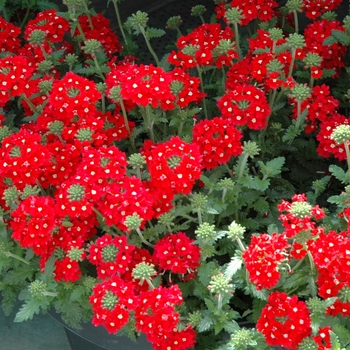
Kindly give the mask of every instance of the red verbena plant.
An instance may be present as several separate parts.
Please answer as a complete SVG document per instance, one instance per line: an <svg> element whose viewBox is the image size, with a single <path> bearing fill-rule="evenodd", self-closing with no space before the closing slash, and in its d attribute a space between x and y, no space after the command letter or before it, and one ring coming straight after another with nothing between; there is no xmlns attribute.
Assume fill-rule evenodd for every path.
<svg viewBox="0 0 350 350"><path fill-rule="evenodd" d="M21 29L13 23L0 19L0 99L1 117L0 140L0 218L0 288L4 313L11 314L17 297L23 302L15 321L31 319L37 312L55 309L71 327L90 320L95 326L103 326L111 333L135 338L143 332L155 350L209 349L231 350L250 349L350 349L350 236L349 232L350 166L348 107L350 98L347 53L350 42L350 16L339 22L330 10L338 8L340 1L323 2L289 0L282 8L274 1L215 1L215 16L205 23L205 6L197 5L191 11L204 22L185 35L180 34L181 17L169 18L166 28L177 29L178 38L164 58L159 59L150 42L166 32L148 26L148 14L139 11L129 17L120 30L122 40L111 30L107 18L89 9L86 0L64 0L67 11L46 10L38 13ZM152 63L138 58L134 35L141 35L153 57ZM310 20L302 29L299 22L302 11ZM113 1L119 21L118 0Z"/></svg>

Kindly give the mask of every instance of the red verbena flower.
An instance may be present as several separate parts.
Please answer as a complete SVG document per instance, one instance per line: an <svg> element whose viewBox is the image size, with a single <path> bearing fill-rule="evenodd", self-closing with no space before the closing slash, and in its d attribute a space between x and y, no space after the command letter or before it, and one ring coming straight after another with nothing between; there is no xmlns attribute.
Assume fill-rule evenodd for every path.
<svg viewBox="0 0 350 350"><path fill-rule="evenodd" d="M200 248L192 243L195 241L191 239L183 232L179 232L174 234L170 234L159 240L154 246L154 251L153 255L155 264L159 266L160 269L183 275L189 274L193 278L199 265L200 253Z"/></svg>
<svg viewBox="0 0 350 350"><path fill-rule="evenodd" d="M205 169L211 169L228 162L232 156L238 156L242 151L241 140L243 136L242 134L230 120L222 118L216 117L210 120L203 120L193 126L193 143L198 145L203 158L202 160L202 164Z"/></svg>
<svg viewBox="0 0 350 350"><path fill-rule="evenodd" d="M21 45L20 41L19 36L21 32L21 29L10 22L8 22L2 18L0 16L0 52L17 52Z"/></svg>
<svg viewBox="0 0 350 350"><path fill-rule="evenodd" d="M337 8L342 2L342 0L327 0L326 2L323 0L304 0L302 9L305 13L306 16L311 19L314 20L319 17L325 12L331 11Z"/></svg>
<svg viewBox="0 0 350 350"><path fill-rule="evenodd" d="M263 308L259 319L258 319L256 327L259 332L263 334L265 340L269 346L281 346L292 350L296 350L303 339L311 335L311 321L310 312L304 301L300 301L296 295L289 297L286 293L277 291L270 294L267 305Z"/></svg>
<svg viewBox="0 0 350 350"><path fill-rule="evenodd" d="M12 211L10 224L13 231L12 236L14 240L18 241L23 248L32 248L36 255L45 255L47 251L48 247L51 243L53 230L55 229L57 216L54 209L55 205L53 198L49 197L30 196L20 203L20 204L16 210Z"/></svg>
<svg viewBox="0 0 350 350"><path fill-rule="evenodd" d="M255 284L257 290L265 288L271 288L277 285L280 278L280 273L278 270L279 265L286 260L286 249L290 246L285 235L275 233L271 235L267 234L261 234L257 236L252 236L251 243L243 253L242 257L244 260L246 268L249 273L249 280Z"/></svg>
<svg viewBox="0 0 350 350"><path fill-rule="evenodd" d="M198 145L193 143L192 144L182 141L178 136L174 136L168 141L151 146L149 143L145 144L143 150L151 178L152 183L160 188L171 188L174 194L181 193L186 194L190 193L196 181L200 178L202 171L202 157Z"/></svg>
<svg viewBox="0 0 350 350"><path fill-rule="evenodd" d="M244 84L240 85L236 85L234 89L227 92L217 102L218 107L221 112L223 117L231 120L233 124L242 126L246 125L250 128L256 130L265 128L267 124L267 120L271 113L271 110L265 95L263 91L253 85Z"/></svg>

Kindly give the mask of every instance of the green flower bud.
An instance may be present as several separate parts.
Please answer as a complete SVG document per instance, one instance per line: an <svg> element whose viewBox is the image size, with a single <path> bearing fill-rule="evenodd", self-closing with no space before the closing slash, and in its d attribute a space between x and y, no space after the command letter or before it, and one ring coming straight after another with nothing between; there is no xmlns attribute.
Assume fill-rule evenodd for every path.
<svg viewBox="0 0 350 350"><path fill-rule="evenodd" d="M307 85L301 84L296 84L292 89L290 95L291 98L295 98L298 102L301 102L305 100L311 96L311 90Z"/></svg>
<svg viewBox="0 0 350 350"><path fill-rule="evenodd" d="M272 28L268 30L270 39L274 41L279 41L277 40L283 39L284 35L283 34L283 30L279 28Z"/></svg>
<svg viewBox="0 0 350 350"><path fill-rule="evenodd" d="M102 49L102 45L101 42L95 39L91 39L84 42L84 47L83 45L82 49L85 53L86 54L90 54L88 55L94 56Z"/></svg>
<svg viewBox="0 0 350 350"><path fill-rule="evenodd" d="M288 48L294 50L303 48L306 44L305 45L305 40L303 35L295 33L291 34L286 39L286 43Z"/></svg>
<svg viewBox="0 0 350 350"><path fill-rule="evenodd" d="M79 261L79 262L83 261L83 256L84 250L82 247L81 249L73 247L73 248L70 249L67 255L72 261Z"/></svg>
<svg viewBox="0 0 350 350"><path fill-rule="evenodd" d="M170 85L171 94L172 92L174 95L178 95L183 89L184 85L182 82L175 80L173 80Z"/></svg>
<svg viewBox="0 0 350 350"><path fill-rule="evenodd" d="M247 229L234 221L228 226L228 230L227 235L231 240L242 239L244 238L244 234L246 230Z"/></svg>
<svg viewBox="0 0 350 350"><path fill-rule="evenodd" d="M291 12L296 11L301 12L302 7L304 6L303 1L304 0L288 0L285 6L286 6L290 13Z"/></svg>
<svg viewBox="0 0 350 350"><path fill-rule="evenodd" d="M311 211L312 207L309 203L305 202L295 202L293 203L292 203L290 211L294 216L298 218L303 219L306 217L310 217L311 215Z"/></svg>
<svg viewBox="0 0 350 350"><path fill-rule="evenodd" d="M215 248L211 245L205 245L201 246L201 254L202 260L206 260L206 259L211 257L215 255Z"/></svg>
<svg viewBox="0 0 350 350"><path fill-rule="evenodd" d="M298 346L298 350L315 350L319 349L319 347L318 345L312 338L308 337L306 338L304 338L300 344Z"/></svg>
<svg viewBox="0 0 350 350"><path fill-rule="evenodd" d="M105 83L101 82L97 83L96 86L97 90L103 94L105 94L107 89L107 85Z"/></svg>
<svg viewBox="0 0 350 350"><path fill-rule="evenodd" d="M69 201L78 201L82 200L85 194L85 189L82 185L78 184L74 184L70 186L67 191L68 195L67 198L68 196Z"/></svg>
<svg viewBox="0 0 350 350"><path fill-rule="evenodd" d="M229 51L234 49L236 44L229 39L221 39L218 44L213 51L213 53L215 57L226 54Z"/></svg>
<svg viewBox="0 0 350 350"><path fill-rule="evenodd" d="M49 94L52 88L52 80L45 80L40 82L39 82L38 86L40 90L40 93L45 94Z"/></svg>
<svg viewBox="0 0 350 350"><path fill-rule="evenodd" d="M135 153L131 155L130 155L128 160L128 164L134 169L140 169L144 168L144 167L146 163L145 157L139 153Z"/></svg>
<svg viewBox="0 0 350 350"><path fill-rule="evenodd" d="M21 151L19 147L18 146L14 146L11 150L10 152L10 156L14 158L16 157L20 157L21 155Z"/></svg>
<svg viewBox="0 0 350 350"><path fill-rule="evenodd" d="M51 122L48 124L48 128L50 133L56 135L60 135L62 132L64 128L64 123L61 121L55 120L57 121Z"/></svg>
<svg viewBox="0 0 350 350"><path fill-rule="evenodd" d="M207 195L200 193L193 193L191 199L190 197L191 204L193 211L202 211L206 208L207 200Z"/></svg>
<svg viewBox="0 0 350 350"><path fill-rule="evenodd" d="M235 332L231 337L231 343L234 344L234 348L238 350L243 350L247 349L247 346L252 346L257 345L256 341L254 339L254 335L252 331L252 330L243 328L236 331Z"/></svg>
<svg viewBox="0 0 350 350"><path fill-rule="evenodd" d="M168 166L173 169L174 168L178 166L181 162L182 158L178 156L172 156L167 159Z"/></svg>
<svg viewBox="0 0 350 350"><path fill-rule="evenodd" d="M254 158L254 156L258 155L260 151L260 149L256 142L252 141L244 141L243 144L243 154L247 154L249 157Z"/></svg>
<svg viewBox="0 0 350 350"><path fill-rule="evenodd" d="M128 19L127 21L133 29L137 29L140 27L146 28L148 20L149 20L148 15L146 12L137 11L136 13L131 15Z"/></svg>
<svg viewBox="0 0 350 350"><path fill-rule="evenodd" d="M337 126L333 131L330 137L333 140L338 144L342 144L346 142L350 139L350 125L344 124Z"/></svg>
<svg viewBox="0 0 350 350"><path fill-rule="evenodd" d="M241 20L244 18L243 11L240 9L236 7L233 7L226 10L225 18L229 24L233 24L237 23L240 24Z"/></svg>
<svg viewBox="0 0 350 350"><path fill-rule="evenodd" d="M47 286L45 282L37 280L36 280L32 282L28 287L29 292L34 299L38 300L42 300L45 298L44 294L46 291Z"/></svg>
<svg viewBox="0 0 350 350"><path fill-rule="evenodd" d="M18 199L20 195L20 193L17 188L16 186L14 186L7 188L3 193L3 198L5 201L7 206L13 206L18 204Z"/></svg>
<svg viewBox="0 0 350 350"><path fill-rule="evenodd" d="M92 290L92 289L96 284L96 278L90 276L86 276L83 280L83 284L88 290Z"/></svg>
<svg viewBox="0 0 350 350"><path fill-rule="evenodd" d="M282 72L284 67L282 63L278 60L276 59L272 59L266 66L267 71L270 72Z"/></svg>
<svg viewBox="0 0 350 350"><path fill-rule="evenodd" d="M87 141L92 141L93 137L92 139L93 131L89 128L82 128L80 129L79 129L75 136L78 140L82 142Z"/></svg>
<svg viewBox="0 0 350 350"><path fill-rule="evenodd" d="M142 219L138 214L135 213L132 215L127 216L124 222L124 225L130 230L135 230L139 229L140 225L141 225Z"/></svg>
<svg viewBox="0 0 350 350"><path fill-rule="evenodd" d="M118 303L118 299L116 295L110 291L107 290L105 294L102 299L102 305L105 309L109 310L113 310Z"/></svg>
<svg viewBox="0 0 350 350"><path fill-rule="evenodd" d="M233 284L231 284L229 279L228 279L223 275L224 274L220 272L216 275L211 277L211 280L209 284L208 288L213 294L220 295L228 294L233 292Z"/></svg>
<svg viewBox="0 0 350 350"><path fill-rule="evenodd" d="M323 315L325 312L325 308L324 301L318 298L318 297L314 297L309 299L306 301L307 306L310 310L311 314L316 315Z"/></svg>
<svg viewBox="0 0 350 350"><path fill-rule="evenodd" d="M164 225L168 227L174 226L174 218L175 220L174 212L172 211L165 213L161 215L158 219L158 223L161 225Z"/></svg>
<svg viewBox="0 0 350 350"><path fill-rule="evenodd" d="M28 40L29 43L34 46L38 46L43 44L45 40L46 34L45 32L39 29L35 29L37 30L33 30L30 34Z"/></svg>
<svg viewBox="0 0 350 350"><path fill-rule="evenodd" d="M71 67L73 67L77 62L78 64L79 59L77 55L69 53L65 56L64 61L64 62L70 66Z"/></svg>
<svg viewBox="0 0 350 350"><path fill-rule="evenodd" d="M117 247L114 245L106 245L106 246L102 248L102 257L104 262L111 262L115 261L117 255L119 251L118 247Z"/></svg>
<svg viewBox="0 0 350 350"><path fill-rule="evenodd" d="M140 284L143 284L144 281L150 281L152 277L156 275L156 270L154 269L154 265L149 263L143 262L141 262L135 266L132 272L132 275L134 279L138 279L140 280Z"/></svg>
<svg viewBox="0 0 350 350"><path fill-rule="evenodd" d="M322 61L322 60L321 56L316 53L309 53L311 52L307 53L303 60L303 61L308 68L313 67L318 67L321 65Z"/></svg>
<svg viewBox="0 0 350 350"><path fill-rule="evenodd" d="M195 232L195 233L199 239L205 242L213 240L214 237L216 232L215 231L215 225L210 225L209 223L205 222L199 225L199 226Z"/></svg>
<svg viewBox="0 0 350 350"><path fill-rule="evenodd" d="M226 178L219 180L218 185L218 189L223 190L231 190L233 189L235 184L233 180L230 178Z"/></svg>
<svg viewBox="0 0 350 350"><path fill-rule="evenodd" d="M189 324L193 326L193 327L197 327L200 323L202 319L202 317L200 311L196 311L194 312L189 314L188 316L188 320Z"/></svg>
<svg viewBox="0 0 350 350"><path fill-rule="evenodd" d="M166 23L166 28L169 29L173 29L177 28L181 25L182 21L181 16L177 15L179 16L176 16L170 17Z"/></svg>
<svg viewBox="0 0 350 350"><path fill-rule="evenodd" d="M51 60L42 60L38 65L38 71L43 74L48 73L54 68L54 66Z"/></svg>
<svg viewBox="0 0 350 350"><path fill-rule="evenodd" d="M191 15L194 16L201 16L205 13L206 9L204 5L197 5L193 7L192 7L191 11Z"/></svg>
<svg viewBox="0 0 350 350"><path fill-rule="evenodd" d="M116 86L112 88L111 88L109 92L108 97L114 101L117 102L121 100L121 88L120 86Z"/></svg>

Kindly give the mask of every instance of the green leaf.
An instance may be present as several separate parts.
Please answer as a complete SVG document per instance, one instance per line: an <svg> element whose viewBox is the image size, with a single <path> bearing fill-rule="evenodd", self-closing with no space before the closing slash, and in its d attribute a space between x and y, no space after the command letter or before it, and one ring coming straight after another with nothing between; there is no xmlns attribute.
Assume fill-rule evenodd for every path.
<svg viewBox="0 0 350 350"><path fill-rule="evenodd" d="M339 42L344 45L348 46L350 42L350 38L349 36L346 32L338 30L332 30L332 36L336 38L338 42Z"/></svg>
<svg viewBox="0 0 350 350"><path fill-rule="evenodd" d="M208 316L207 316L201 320L198 326L198 331L200 332L204 332L208 330L209 330L213 323L213 320Z"/></svg>
<svg viewBox="0 0 350 350"><path fill-rule="evenodd" d="M198 269L198 276L199 280L204 286L208 286L211 279L211 277L213 274L213 270L216 269L216 264L213 262L209 262L205 264L200 266Z"/></svg>
<svg viewBox="0 0 350 350"><path fill-rule="evenodd" d="M250 189L254 189L262 192L266 190L269 186L270 185L270 181L268 179L262 180L264 179L260 179L256 176L252 177L253 176L245 176L240 180L242 184L246 187Z"/></svg>
<svg viewBox="0 0 350 350"><path fill-rule="evenodd" d="M240 328L237 322L233 320L232 320L228 322L224 325L225 332L226 330L229 333L233 333L238 330L240 329Z"/></svg>
<svg viewBox="0 0 350 350"><path fill-rule="evenodd" d="M227 266L224 272L225 277L228 278L232 278L232 277L242 266L242 259L241 259L237 257L233 257L230 262Z"/></svg>
<svg viewBox="0 0 350 350"><path fill-rule="evenodd" d="M159 38L166 34L166 32L162 29L160 29L148 27L146 30L146 35L147 39L158 38Z"/></svg>
<svg viewBox="0 0 350 350"><path fill-rule="evenodd" d="M47 10L54 9L58 11L59 9L59 8L56 3L43 0L37 0L36 3L39 11L43 11Z"/></svg>
<svg viewBox="0 0 350 350"><path fill-rule="evenodd" d="M341 349L338 337L337 336L335 333L331 331L330 334L331 342L332 346L332 350L341 350Z"/></svg>
<svg viewBox="0 0 350 350"><path fill-rule="evenodd" d="M27 301L19 310L15 317L14 322L20 322L28 320L33 318L34 314L39 314L41 307L41 302L37 300L34 299L30 299L32 300Z"/></svg>
<svg viewBox="0 0 350 350"><path fill-rule="evenodd" d="M348 184L350 179L349 177L344 170L340 167L334 164L333 164L329 166L329 170L331 174L343 184Z"/></svg>

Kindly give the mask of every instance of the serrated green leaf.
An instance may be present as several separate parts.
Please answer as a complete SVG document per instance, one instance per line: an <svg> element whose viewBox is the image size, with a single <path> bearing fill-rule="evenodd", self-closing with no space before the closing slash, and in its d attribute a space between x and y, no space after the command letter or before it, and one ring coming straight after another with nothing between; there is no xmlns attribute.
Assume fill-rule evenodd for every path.
<svg viewBox="0 0 350 350"><path fill-rule="evenodd" d="M341 349L338 337L337 336L334 332L330 331L330 337L332 346L332 350L341 350Z"/></svg>
<svg viewBox="0 0 350 350"><path fill-rule="evenodd" d="M41 307L41 302L37 300L33 299L27 301L19 310L15 317L14 322L20 322L28 320L33 318L34 314L39 314Z"/></svg>
<svg viewBox="0 0 350 350"><path fill-rule="evenodd" d="M253 176L245 176L245 177L240 180L240 181L242 184L243 185L249 189L254 189L262 192L266 190L269 187L270 183L269 179L260 179L256 176L252 177Z"/></svg>
<svg viewBox="0 0 350 350"><path fill-rule="evenodd" d="M345 184L349 183L350 178L342 168L334 164L333 164L329 166L329 170L331 174L343 184Z"/></svg>
<svg viewBox="0 0 350 350"><path fill-rule="evenodd" d="M346 32L338 30L332 30L332 36L336 38L336 40L342 44L348 46L350 42L350 38L348 34Z"/></svg>
<svg viewBox="0 0 350 350"><path fill-rule="evenodd" d="M146 35L147 39L158 38L159 38L166 34L166 32L162 29L160 29L148 27L146 30Z"/></svg>
<svg viewBox="0 0 350 350"><path fill-rule="evenodd" d="M204 332L208 330L209 330L213 323L213 321L210 317L206 316L208 317L203 318L200 322L198 326L198 331L200 332Z"/></svg>
<svg viewBox="0 0 350 350"><path fill-rule="evenodd" d="M325 46L332 45L338 42L338 41L335 37L331 35L332 36L327 37L323 42L322 45Z"/></svg>
<svg viewBox="0 0 350 350"><path fill-rule="evenodd" d="M224 272L225 277L229 279L242 267L242 259L241 259L237 257L233 257L230 262L227 266Z"/></svg>
<svg viewBox="0 0 350 350"><path fill-rule="evenodd" d="M213 275L213 271L216 267L216 264L212 261L200 266L198 269L198 276L199 280L205 287L208 286L211 279L212 273Z"/></svg>

